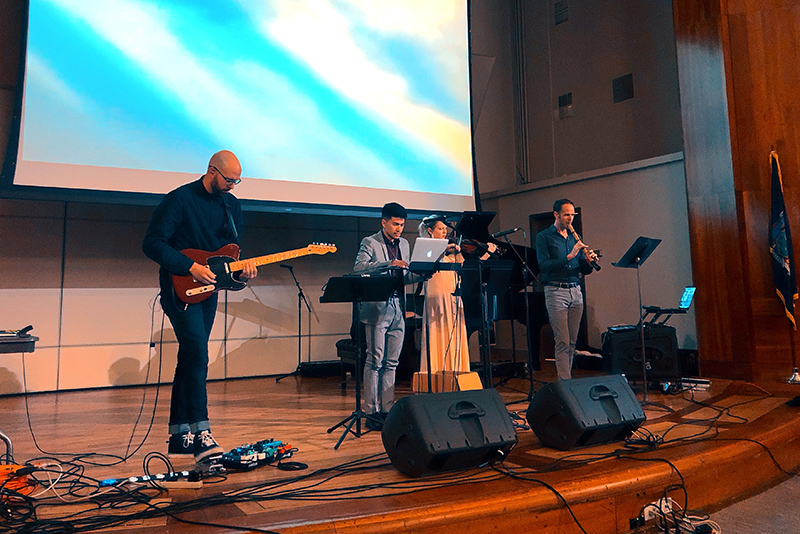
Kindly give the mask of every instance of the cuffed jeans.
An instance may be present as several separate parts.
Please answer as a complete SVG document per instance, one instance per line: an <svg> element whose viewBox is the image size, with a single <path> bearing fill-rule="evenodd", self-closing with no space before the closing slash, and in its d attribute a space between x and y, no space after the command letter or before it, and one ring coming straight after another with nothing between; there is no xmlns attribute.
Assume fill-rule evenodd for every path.
<svg viewBox="0 0 800 534"><path fill-rule="evenodd" d="M581 287L564 288L549 286L544 286L545 302L548 313L551 328L553 332L555 344L554 348L557 374L559 379L571 379L571 372L583 309L583 297Z"/></svg>
<svg viewBox="0 0 800 534"><path fill-rule="evenodd" d="M368 414L379 412L388 412L394 402L394 395L395 375L404 338L405 323L404 314L398 297L392 297L387 303L388 309L382 321L377 325L365 324L366 357L363 376L363 387L364 411Z"/></svg>
<svg viewBox="0 0 800 534"><path fill-rule="evenodd" d="M208 419L206 382L207 378L209 357L208 352L208 343L217 308L217 294L212 295L200 303L185 305L171 292L167 294L162 290L161 302L162 308L172 324L179 346L177 356L177 363L172 388L169 424L169 434L176 434L188 432L199 432L210 428Z"/></svg>

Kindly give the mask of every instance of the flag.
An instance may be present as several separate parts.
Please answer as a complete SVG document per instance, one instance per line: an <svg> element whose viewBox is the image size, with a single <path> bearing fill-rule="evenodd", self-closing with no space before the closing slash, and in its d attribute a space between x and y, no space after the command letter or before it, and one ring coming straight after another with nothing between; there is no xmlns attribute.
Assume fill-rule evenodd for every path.
<svg viewBox="0 0 800 534"><path fill-rule="evenodd" d="M796 331L796 324L794 314L794 301L798 299L797 285L793 250L789 225L784 202L782 181L777 153L773 150L770 154L771 168L771 207L769 247L772 258L773 276L777 294L783 303L786 315Z"/></svg>

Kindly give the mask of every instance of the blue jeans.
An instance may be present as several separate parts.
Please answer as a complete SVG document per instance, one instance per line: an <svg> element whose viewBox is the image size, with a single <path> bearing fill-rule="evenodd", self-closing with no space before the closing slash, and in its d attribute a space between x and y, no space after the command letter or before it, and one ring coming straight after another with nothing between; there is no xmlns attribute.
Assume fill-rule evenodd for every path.
<svg viewBox="0 0 800 534"><path fill-rule="evenodd" d="M172 324L179 346L177 356L177 361L172 388L169 424L169 434L176 434L190 431L195 433L210 428L208 419L206 383L208 370L208 343L217 308L217 294L212 295L200 303L185 305L174 294L173 290L162 290L161 301L162 308Z"/></svg>
<svg viewBox="0 0 800 534"><path fill-rule="evenodd" d="M548 313L551 328L553 332L555 344L554 348L557 374L559 379L570 379L579 328L583 311L583 297L581 287L564 288L549 286L544 286L545 302Z"/></svg>
<svg viewBox="0 0 800 534"><path fill-rule="evenodd" d="M389 309L383 320L377 325L365 324L366 359L364 367L363 382L364 411L368 414L379 412L388 412L394 402L394 395L395 375L404 338L405 326L404 314L398 297L389 298L387 305Z"/></svg>

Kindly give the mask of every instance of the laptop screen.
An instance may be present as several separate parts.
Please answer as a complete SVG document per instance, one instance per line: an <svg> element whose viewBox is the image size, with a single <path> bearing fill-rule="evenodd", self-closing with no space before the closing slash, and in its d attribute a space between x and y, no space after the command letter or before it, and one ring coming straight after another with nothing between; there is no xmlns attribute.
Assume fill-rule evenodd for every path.
<svg viewBox="0 0 800 534"><path fill-rule="evenodd" d="M448 240L444 239L428 238L421 237L416 239L411 256L411 262L433 262L441 260L448 245Z"/></svg>

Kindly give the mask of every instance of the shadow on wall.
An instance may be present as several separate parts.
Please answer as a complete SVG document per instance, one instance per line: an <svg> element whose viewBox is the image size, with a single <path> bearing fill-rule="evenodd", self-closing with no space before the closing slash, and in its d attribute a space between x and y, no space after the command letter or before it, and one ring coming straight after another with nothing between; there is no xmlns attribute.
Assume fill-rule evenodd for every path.
<svg viewBox="0 0 800 534"><path fill-rule="evenodd" d="M162 371L161 382L171 382L172 376L177 359L177 344L173 329L165 329L161 331L155 331L151 339L153 347L150 351L150 359L146 365L140 367L140 360L132 357L123 357L112 363L108 370L109 383L114 386L122 386L152 384L157 383L158 379L159 363Z"/></svg>
<svg viewBox="0 0 800 534"><path fill-rule="evenodd" d="M139 360L131 357L126 357L117 360L109 367L108 374L110 384L116 386L141 384L144 378L139 364Z"/></svg>
<svg viewBox="0 0 800 534"><path fill-rule="evenodd" d="M267 347L270 341L270 337L260 337L246 340L237 347L228 351L227 355L223 354L221 346L216 355L210 354L209 377L227 377L230 373L229 369L252 369L252 374L247 376L258 376L262 375L262 364L258 358L275 357Z"/></svg>
<svg viewBox="0 0 800 534"><path fill-rule="evenodd" d="M296 312L290 313L267 305L262 302L256 296L256 300L246 298L239 302L229 302L227 307L228 319L228 330L238 318L239 319L258 325L260 329L268 328L279 331L296 323ZM225 310L224 300L220 298L217 308L219 314L224 316ZM222 321L222 316L217 318Z"/></svg>
<svg viewBox="0 0 800 534"><path fill-rule="evenodd" d="M15 373L6 368L0 368L0 395L18 394L23 392L22 384Z"/></svg>

